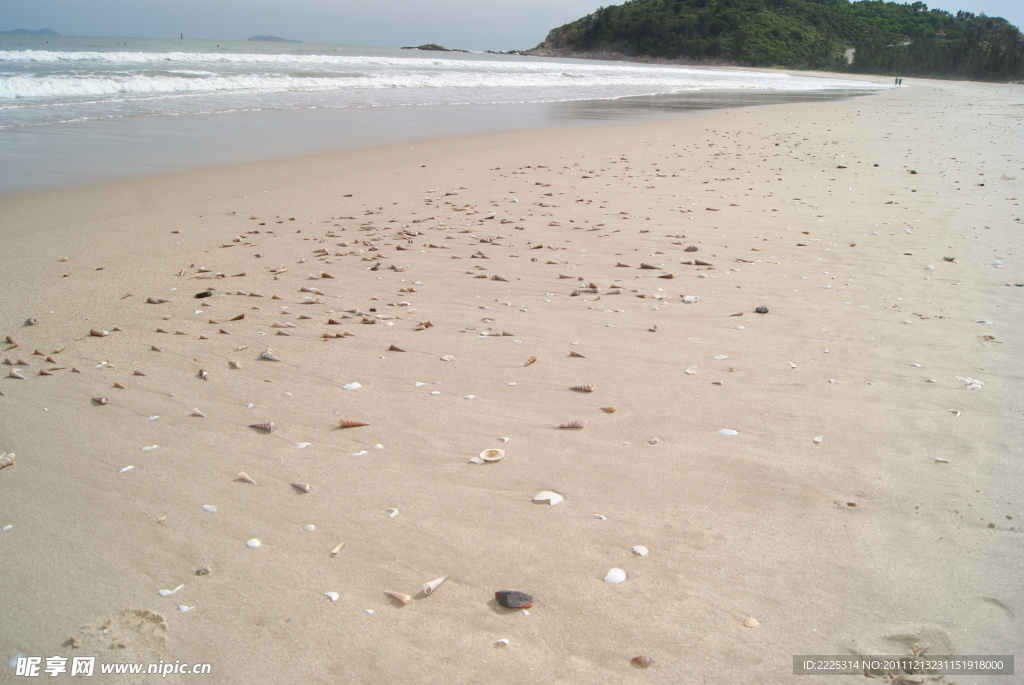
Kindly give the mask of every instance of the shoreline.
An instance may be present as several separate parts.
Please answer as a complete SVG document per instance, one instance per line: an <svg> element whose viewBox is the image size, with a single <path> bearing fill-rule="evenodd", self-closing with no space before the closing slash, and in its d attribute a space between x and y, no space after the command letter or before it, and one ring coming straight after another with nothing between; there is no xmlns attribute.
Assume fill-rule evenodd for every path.
<svg viewBox="0 0 1024 685"><path fill-rule="evenodd" d="M218 682L520 682L526 673L558 682L792 682L793 654L1022 654L1020 573L1022 364L1021 154L1020 89L1004 85L919 80L853 100L715 110L644 124L505 132L259 162L0 199L10 293L0 328L17 342L0 382L0 451L18 455L1 473L0 557L6 580L0 656L97 656L100 661L210 663ZM528 613L497 606L496 590L524 590L536 599ZM467 463L483 449L501 447L507 455L498 463ZM557 507L531 501L545 489L566 497ZM423 582L449 576L429 597L417 592ZM603 581L611 567L626 571L621 585ZM640 654L655 660L645 671L630 664ZM403 606L383 592L413 594ZM581 418L583 431L556 428ZM370 424L341 429L341 418ZM272 434L249 427L270 420ZM259 359L268 347L283 361Z"/></svg>

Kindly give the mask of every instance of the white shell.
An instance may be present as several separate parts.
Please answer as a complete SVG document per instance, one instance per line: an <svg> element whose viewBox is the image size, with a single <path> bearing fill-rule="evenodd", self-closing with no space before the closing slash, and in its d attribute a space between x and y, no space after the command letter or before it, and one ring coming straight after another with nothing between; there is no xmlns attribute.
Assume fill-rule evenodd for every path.
<svg viewBox="0 0 1024 685"><path fill-rule="evenodd" d="M342 386L343 389L351 391L358 389L362 387L358 382L352 382Z"/></svg>
<svg viewBox="0 0 1024 685"><path fill-rule="evenodd" d="M692 366L685 369L685 373L688 375L692 375L696 374L698 370L698 366Z"/></svg>
<svg viewBox="0 0 1024 685"><path fill-rule="evenodd" d="M533 501L537 502L548 501L551 506L553 506L563 501L564 497L557 493L550 491L541 491L533 497Z"/></svg>
<svg viewBox="0 0 1024 685"><path fill-rule="evenodd" d="M712 358L712 359L717 361L724 360L728 358L726 355L717 355Z"/></svg>
<svg viewBox="0 0 1024 685"><path fill-rule="evenodd" d="M632 552L642 557L648 556L649 550L645 546L641 545L637 545L632 547Z"/></svg>
<svg viewBox="0 0 1024 685"><path fill-rule="evenodd" d="M480 453L479 458L487 462L494 462L499 461L504 458L505 454L504 450L496 448L486 449Z"/></svg>
<svg viewBox="0 0 1024 685"><path fill-rule="evenodd" d="M164 598L173 594L185 586L182 584L172 590L166 590L168 589L161 590L157 593Z"/></svg>
<svg viewBox="0 0 1024 685"><path fill-rule="evenodd" d="M184 613L189 611L195 608L196 607L191 607L184 605L179 605L177 608L180 613Z"/></svg>
<svg viewBox="0 0 1024 685"><path fill-rule="evenodd" d="M482 458L478 456L477 457L473 457L469 459L469 462L472 463L480 465L484 464L487 462Z"/></svg>
<svg viewBox="0 0 1024 685"><path fill-rule="evenodd" d="M685 296L682 298L682 302L688 304L697 302L701 299L697 296Z"/></svg>
<svg viewBox="0 0 1024 685"><path fill-rule="evenodd" d="M252 538L245 543L247 547L254 549L260 547L262 543L256 538Z"/></svg>
<svg viewBox="0 0 1024 685"><path fill-rule="evenodd" d="M621 583L626 579L626 575L625 571L619 568L611 568L604 578L605 582L612 583Z"/></svg>
<svg viewBox="0 0 1024 685"><path fill-rule="evenodd" d="M816 444L819 444L823 442L824 438L824 437L820 435L813 438L813 442Z"/></svg>
<svg viewBox="0 0 1024 685"><path fill-rule="evenodd" d="M214 505L202 505L202 509L210 513L216 513L218 508Z"/></svg>
<svg viewBox="0 0 1024 685"><path fill-rule="evenodd" d="M717 432L721 435L728 436L734 436L738 435L738 431L731 429L722 429Z"/></svg>
<svg viewBox="0 0 1024 685"><path fill-rule="evenodd" d="M303 526L303 530L306 532L311 532L315 531L316 527L314 524L307 524Z"/></svg>
<svg viewBox="0 0 1024 685"><path fill-rule="evenodd" d="M130 465L125 467L124 467L117 472L119 473L123 473L132 469L134 469L134 466Z"/></svg>
<svg viewBox="0 0 1024 685"><path fill-rule="evenodd" d="M388 512L388 516L389 518L393 518L397 516L399 512L397 508L390 508L386 510Z"/></svg>
<svg viewBox="0 0 1024 685"><path fill-rule="evenodd" d="M500 647L505 647L509 646L509 640L504 638L495 641L493 645Z"/></svg>
<svg viewBox="0 0 1024 685"><path fill-rule="evenodd" d="M431 594L441 584L448 579L448 575L435 579L423 585L422 592L426 595Z"/></svg>
<svg viewBox="0 0 1024 685"><path fill-rule="evenodd" d="M0 532L6 532L10 530L14 527L13 524L8 524L0 528Z"/></svg>
<svg viewBox="0 0 1024 685"><path fill-rule="evenodd" d="M323 595L327 597L333 602L336 602L340 597L339 593L335 592L327 592Z"/></svg>

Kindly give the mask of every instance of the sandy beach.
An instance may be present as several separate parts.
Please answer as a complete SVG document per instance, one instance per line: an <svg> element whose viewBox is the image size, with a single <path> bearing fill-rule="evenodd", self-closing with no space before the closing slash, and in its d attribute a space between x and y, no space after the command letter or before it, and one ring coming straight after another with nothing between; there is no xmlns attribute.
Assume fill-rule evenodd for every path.
<svg viewBox="0 0 1024 685"><path fill-rule="evenodd" d="M855 100L710 111L660 123L496 134L335 153L0 199L5 292L0 320L7 364L0 369L0 453L13 453L13 465L0 469L1 682L24 682L6 662L18 656L96 656L98 663L210 664L210 675L171 675L167 683L858 683L865 676L793 675L793 655L1024 655L1024 473L1024 327L1021 201L1024 159L1021 86L917 80ZM1014 677L951 675L907 682L1008 684ZM532 609L507 609L494 599L502 589L529 593ZM97 683L153 683L160 676L96 675ZM505 451L500 462L470 462L488 448ZM544 490L563 496L557 504L533 501ZM604 581L616 567L626 573L622 583ZM448 576L428 597L423 584Z"/></svg>

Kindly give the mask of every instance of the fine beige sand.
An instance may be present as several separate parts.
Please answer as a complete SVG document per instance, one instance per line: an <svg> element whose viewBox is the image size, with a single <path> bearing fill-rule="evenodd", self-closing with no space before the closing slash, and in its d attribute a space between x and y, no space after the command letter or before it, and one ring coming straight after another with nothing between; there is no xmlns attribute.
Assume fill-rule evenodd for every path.
<svg viewBox="0 0 1024 685"><path fill-rule="evenodd" d="M858 683L864 676L793 676L794 654L1024 654L1022 450L1024 321L1021 213L1024 93L1019 86L915 80L858 100L704 112L663 123L493 135L210 170L0 201L4 288L0 336L10 336L0 369L0 452L14 453L14 465L0 470L0 682L21 682L5 664L14 656L96 656L101 663L211 663L210 676L171 676L167 683ZM529 611L503 609L493 598L498 590L520 590L535 598ZM927 683L1009 683L1008 677L946 676ZM478 465L469 460L490 447L506 450L503 461ZM555 507L531 499L546 489L565 496ZM155 677L108 676L110 683L156 682ZM442 575L449 579L427 597L419 588ZM625 570L624 583L604 582L611 568ZM641 654L654 660L646 670L630 662ZM403 606L384 591L411 594Z"/></svg>

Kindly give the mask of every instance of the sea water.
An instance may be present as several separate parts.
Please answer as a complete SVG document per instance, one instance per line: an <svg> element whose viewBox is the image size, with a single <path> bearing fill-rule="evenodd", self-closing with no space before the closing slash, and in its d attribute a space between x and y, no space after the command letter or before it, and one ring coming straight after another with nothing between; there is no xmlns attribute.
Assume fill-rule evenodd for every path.
<svg viewBox="0 0 1024 685"><path fill-rule="evenodd" d="M598 123L630 117L652 117L691 108L724 107L792 100L847 97L877 90L876 84L770 72L456 52L438 52L379 47L272 42L0 35L0 193L77 185L119 177L476 132Z"/></svg>

